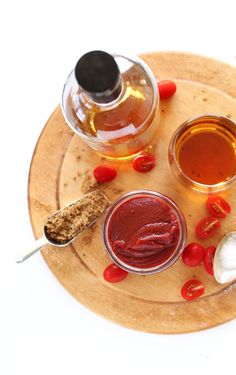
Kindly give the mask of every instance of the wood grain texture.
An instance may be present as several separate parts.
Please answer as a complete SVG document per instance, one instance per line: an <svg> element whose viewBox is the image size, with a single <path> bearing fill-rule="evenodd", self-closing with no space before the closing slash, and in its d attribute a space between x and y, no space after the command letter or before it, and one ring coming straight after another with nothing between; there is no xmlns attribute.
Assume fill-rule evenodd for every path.
<svg viewBox="0 0 236 375"><path fill-rule="evenodd" d="M41 253L52 271L65 288L79 301L94 312L123 326L147 332L162 333L180 333L200 330L215 326L232 319L236 316L236 284L232 283L225 286L216 283L213 278L206 274L202 266L191 268L184 266L181 260L169 269L159 274L148 276L129 275L125 280L117 284L109 284L102 278L103 270L110 262L101 240L102 217L93 227L87 230L71 245L65 248L47 247ZM197 221L206 214L204 203L206 197L183 187L175 180L168 165L167 150L172 133L181 123L192 116L208 113L226 115L236 122L236 69L228 65L215 60L194 55L177 53L152 53L141 57L147 62L158 79L170 78L175 80L178 88L174 97L161 103L160 113L161 117L158 133L157 143L152 147L157 156L158 166L145 176L134 171L129 162L115 163L119 173L116 179L103 188L112 201L127 191L145 188L162 192L172 198L181 208L186 218L188 227L188 242L197 240L194 233L194 228ZM94 166L102 162L101 157L88 148L67 126L58 106L48 121L38 141L32 160L29 179L29 207L32 224L36 238L41 237L44 220L56 210L83 195L81 188L84 180L90 175ZM222 230L211 240L204 241L204 245L216 245L226 232L236 229L236 185L222 194L231 204L233 213L222 222ZM193 277L200 279L206 287L206 294L201 298L192 302L186 302L181 298L180 291L183 283Z"/></svg>

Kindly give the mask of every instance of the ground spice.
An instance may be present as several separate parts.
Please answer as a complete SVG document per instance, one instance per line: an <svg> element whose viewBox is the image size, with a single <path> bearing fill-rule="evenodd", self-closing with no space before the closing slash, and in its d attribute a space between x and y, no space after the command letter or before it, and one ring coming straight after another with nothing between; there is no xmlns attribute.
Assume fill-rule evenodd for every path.
<svg viewBox="0 0 236 375"><path fill-rule="evenodd" d="M85 176L83 182L82 181L81 191L85 194L89 192L94 189L96 189L99 185L97 181L95 179L92 174L88 173L85 173Z"/></svg>
<svg viewBox="0 0 236 375"><path fill-rule="evenodd" d="M48 239L53 242L59 244L64 244L70 241L83 231L87 227L97 219L105 210L109 205L109 201L106 195L100 190L96 190L91 193L86 195L77 201L57 212L53 216L49 217L45 225L45 233Z"/></svg>

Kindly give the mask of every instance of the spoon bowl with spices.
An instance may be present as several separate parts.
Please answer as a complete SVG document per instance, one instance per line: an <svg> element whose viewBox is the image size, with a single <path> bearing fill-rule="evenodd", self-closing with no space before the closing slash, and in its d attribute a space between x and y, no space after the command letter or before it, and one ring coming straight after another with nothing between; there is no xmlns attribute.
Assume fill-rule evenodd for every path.
<svg viewBox="0 0 236 375"><path fill-rule="evenodd" d="M62 247L69 245L74 239L97 220L100 215L102 215L110 203L105 193L100 190L96 190L87 194L78 200L73 202L69 205L57 211L49 217L44 225L43 236L39 239L35 241L18 255L16 259L16 263L21 263L47 245Z"/></svg>

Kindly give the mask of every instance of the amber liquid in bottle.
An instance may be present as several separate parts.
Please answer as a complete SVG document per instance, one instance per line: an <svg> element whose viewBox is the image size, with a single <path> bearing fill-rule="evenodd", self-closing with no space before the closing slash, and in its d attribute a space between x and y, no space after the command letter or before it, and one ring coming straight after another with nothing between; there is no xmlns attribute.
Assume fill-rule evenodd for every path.
<svg viewBox="0 0 236 375"><path fill-rule="evenodd" d="M154 122L156 99L153 90L153 83L142 68L137 64L131 64L126 71L122 72L121 87L120 93L117 99L108 103L97 103L87 96L85 91L79 89L75 92L71 92L67 99L67 109L69 113L70 121L78 134L82 135L88 144L98 152L107 156L118 158L129 157L139 152L149 145L156 133L157 125L157 118Z"/></svg>
<svg viewBox="0 0 236 375"><path fill-rule="evenodd" d="M227 129L220 125L214 124L206 126L202 123L186 130L179 138L176 145L176 152L177 160L184 174L192 180L202 184L211 185L225 182L235 175L236 171L236 151L235 136Z"/></svg>

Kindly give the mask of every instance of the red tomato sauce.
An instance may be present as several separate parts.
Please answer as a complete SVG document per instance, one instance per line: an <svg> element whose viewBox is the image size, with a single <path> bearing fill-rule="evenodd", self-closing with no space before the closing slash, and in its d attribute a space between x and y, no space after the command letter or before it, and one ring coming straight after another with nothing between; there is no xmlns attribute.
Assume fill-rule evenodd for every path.
<svg viewBox="0 0 236 375"><path fill-rule="evenodd" d="M123 262L131 266L141 268L148 268L158 266L171 258L179 242L180 232L179 222L173 209L160 199L154 197L141 196L128 199L118 206L110 218L108 229L108 240L115 255Z"/></svg>

